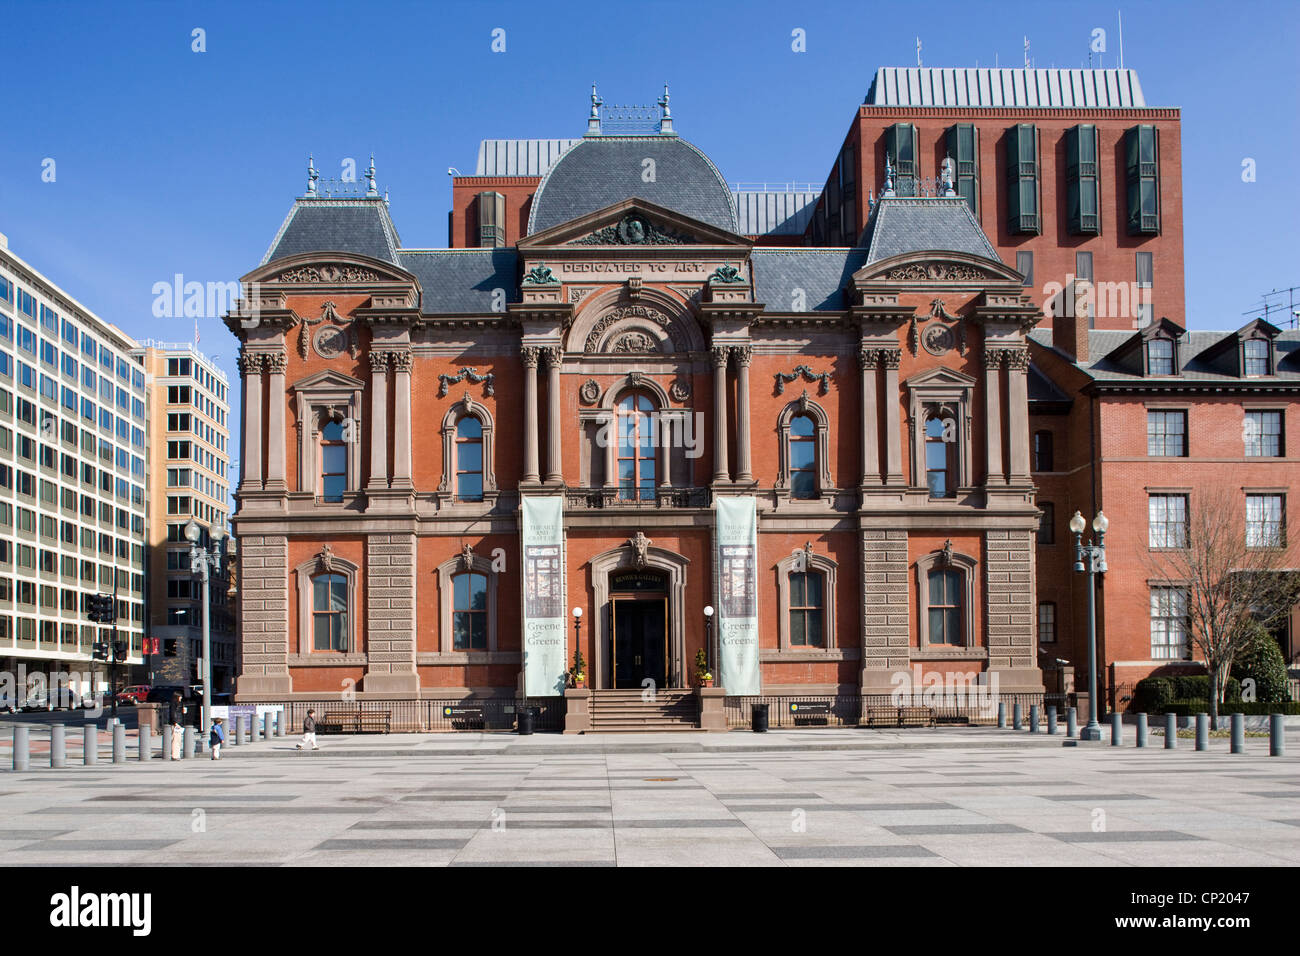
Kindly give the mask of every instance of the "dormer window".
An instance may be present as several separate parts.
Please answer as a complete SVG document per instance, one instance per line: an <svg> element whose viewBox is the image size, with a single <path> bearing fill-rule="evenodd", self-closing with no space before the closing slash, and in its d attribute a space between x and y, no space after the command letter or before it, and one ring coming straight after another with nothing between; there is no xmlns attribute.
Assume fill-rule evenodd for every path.
<svg viewBox="0 0 1300 956"><path fill-rule="evenodd" d="M1267 340L1261 339L1248 339L1243 342L1243 369L1245 377L1253 377L1270 375L1269 358L1269 344Z"/></svg>
<svg viewBox="0 0 1300 956"><path fill-rule="evenodd" d="M1174 344L1172 340L1161 338L1150 339L1146 345L1147 353L1147 375L1174 375Z"/></svg>

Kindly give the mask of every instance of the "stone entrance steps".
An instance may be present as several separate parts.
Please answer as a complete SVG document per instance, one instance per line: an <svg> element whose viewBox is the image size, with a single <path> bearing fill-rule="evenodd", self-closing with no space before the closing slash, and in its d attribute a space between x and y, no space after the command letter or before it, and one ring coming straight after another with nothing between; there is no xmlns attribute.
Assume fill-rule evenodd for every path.
<svg viewBox="0 0 1300 956"><path fill-rule="evenodd" d="M698 732L698 707L696 695L693 690L659 690L651 700L642 700L642 690L630 689L626 690L593 690L591 698L591 733L626 733L675 731Z"/></svg>

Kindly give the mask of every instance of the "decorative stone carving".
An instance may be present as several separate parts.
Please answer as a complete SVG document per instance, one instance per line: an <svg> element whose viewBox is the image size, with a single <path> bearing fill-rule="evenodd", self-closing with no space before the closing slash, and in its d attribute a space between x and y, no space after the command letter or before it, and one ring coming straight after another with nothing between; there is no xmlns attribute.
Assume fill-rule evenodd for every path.
<svg viewBox="0 0 1300 956"><path fill-rule="evenodd" d="M746 284L747 280L736 267L728 264L723 264L716 268L709 276L707 281L711 283L724 284Z"/></svg>
<svg viewBox="0 0 1300 956"><path fill-rule="evenodd" d="M880 365L880 350L875 348L861 348L859 351L859 361L861 369L865 371L877 369Z"/></svg>
<svg viewBox="0 0 1300 956"><path fill-rule="evenodd" d="M403 350L390 352L390 364L394 371L403 372L411 372L413 365L412 355L410 351Z"/></svg>
<svg viewBox="0 0 1300 956"><path fill-rule="evenodd" d="M523 276L522 284L527 285L553 285L558 284L558 280L554 275L552 270L543 263L538 263Z"/></svg>
<svg viewBox="0 0 1300 956"><path fill-rule="evenodd" d="M371 351L369 354L369 359L371 371L375 373L383 372L387 370L389 363L389 353L385 351Z"/></svg>
<svg viewBox="0 0 1300 956"><path fill-rule="evenodd" d="M287 270L273 277L270 282L305 284L344 284L374 282L380 281L380 276L372 270L348 264L327 264L318 266L303 266Z"/></svg>
<svg viewBox="0 0 1300 956"><path fill-rule="evenodd" d="M753 351L752 345L744 345L742 346L733 347L732 352L733 356L738 367L749 367L752 361Z"/></svg>
<svg viewBox="0 0 1300 956"><path fill-rule="evenodd" d="M330 325L318 329L313 339L313 348L320 357L326 359L334 359L349 347L349 335L346 330Z"/></svg>
<svg viewBox="0 0 1300 956"><path fill-rule="evenodd" d="M238 366L240 371L246 374L256 375L260 374L263 366L263 357L261 353L251 352L245 349L241 348L238 359Z"/></svg>
<svg viewBox="0 0 1300 956"><path fill-rule="evenodd" d="M884 279L896 281L962 281L979 280L998 277L987 271L962 263L939 262L915 263L889 270Z"/></svg>
<svg viewBox="0 0 1300 956"><path fill-rule="evenodd" d="M617 353L651 353L658 352L658 343L653 337L643 332L630 332L619 336L613 343L609 351Z"/></svg>
<svg viewBox="0 0 1300 956"><path fill-rule="evenodd" d="M901 358L902 350L899 348L884 348L879 350L879 359L884 369L898 369L901 363Z"/></svg>
<svg viewBox="0 0 1300 956"><path fill-rule="evenodd" d="M784 394L786 384L797 380L802 376L807 382L820 381L819 394L828 394L829 388L830 372L817 373L805 365L799 365L790 373L775 373L774 376L776 385L775 392L778 395Z"/></svg>
<svg viewBox="0 0 1300 956"><path fill-rule="evenodd" d="M521 361L525 369L537 369L539 361L539 348L534 346L525 346L521 348Z"/></svg>
<svg viewBox="0 0 1300 956"><path fill-rule="evenodd" d="M677 380L672 383L669 390L670 397L677 402L685 402L690 398L691 392L691 388L690 383L684 380Z"/></svg>
<svg viewBox="0 0 1300 956"><path fill-rule="evenodd" d="M326 543L317 555L317 567L321 573L332 573L334 569L334 560L335 556L330 544Z"/></svg>
<svg viewBox="0 0 1300 956"><path fill-rule="evenodd" d="M632 560L633 566L638 570L644 569L648 562L648 550L653 540L648 538L639 530L633 537L628 539L628 544L632 549L633 553Z"/></svg>
<svg viewBox="0 0 1300 956"><path fill-rule="evenodd" d="M640 215L632 214L625 217L619 223L601 228L587 236L574 241L573 245L669 245L692 244L696 241L694 237L676 232L665 227L659 227Z"/></svg>
<svg viewBox="0 0 1300 956"><path fill-rule="evenodd" d="M810 396L805 388L797 402L800 413L806 414L808 412L810 404Z"/></svg>
<svg viewBox="0 0 1300 956"><path fill-rule="evenodd" d="M594 405L599 400L600 392L599 384L593 379L589 379L579 388L579 393L580 401L586 405Z"/></svg>
<svg viewBox="0 0 1300 956"><path fill-rule="evenodd" d="M990 349L986 348L982 355L982 365L987 370L995 369L1001 366L1003 349Z"/></svg>
<svg viewBox="0 0 1300 956"><path fill-rule="evenodd" d="M268 372L272 374L284 374L287 370L287 355L282 351L276 351L263 354L263 368Z"/></svg>
<svg viewBox="0 0 1300 956"><path fill-rule="evenodd" d="M629 299L634 302L638 301L641 297L643 286L643 280L641 276L630 276L627 281L627 289Z"/></svg>
<svg viewBox="0 0 1300 956"><path fill-rule="evenodd" d="M568 291L569 302L576 306L581 302L583 298L593 291L591 288L570 288Z"/></svg>
<svg viewBox="0 0 1300 956"><path fill-rule="evenodd" d="M636 369L630 371L627 377L627 380L631 387L636 388L640 387L643 383L644 377L642 372Z"/></svg>
<svg viewBox="0 0 1300 956"><path fill-rule="evenodd" d="M716 345L711 347L710 354L712 367L716 369L724 369L727 367L729 355L731 350L729 347Z"/></svg>
<svg viewBox="0 0 1300 956"><path fill-rule="evenodd" d="M956 338L951 328L938 324L932 324L927 326L921 337L921 342L926 351L936 356L941 355L952 349L956 343Z"/></svg>
<svg viewBox="0 0 1300 956"><path fill-rule="evenodd" d="M1027 348L1012 348L1005 350L1006 354L1006 360L1008 369L1014 371L1027 371L1030 364L1030 354Z"/></svg>
<svg viewBox="0 0 1300 956"><path fill-rule="evenodd" d="M548 368L560 368L563 360L563 350L558 346L546 346L539 349L540 354Z"/></svg>
<svg viewBox="0 0 1300 956"><path fill-rule="evenodd" d="M946 539L937 559L937 564L943 567L950 567L953 562L953 544L951 539Z"/></svg>
<svg viewBox="0 0 1300 956"><path fill-rule="evenodd" d="M686 351L689 347L689 343L667 315L655 309L639 303L613 308L599 319L588 334L584 346L584 352L589 354L597 352L605 335L614 325L623 320L634 318L648 319L666 331L676 351Z"/></svg>
<svg viewBox="0 0 1300 956"><path fill-rule="evenodd" d="M467 544L462 548L459 557L459 569L462 571L472 571L474 564L475 555L471 546Z"/></svg>
<svg viewBox="0 0 1300 956"><path fill-rule="evenodd" d="M438 397L446 397L450 384L455 384L467 380L475 384L484 383L484 394L488 396L494 396L494 372L483 375L478 374L476 368L468 367L461 367L456 375L439 374L439 385ZM526 359L525 366L529 367Z"/></svg>

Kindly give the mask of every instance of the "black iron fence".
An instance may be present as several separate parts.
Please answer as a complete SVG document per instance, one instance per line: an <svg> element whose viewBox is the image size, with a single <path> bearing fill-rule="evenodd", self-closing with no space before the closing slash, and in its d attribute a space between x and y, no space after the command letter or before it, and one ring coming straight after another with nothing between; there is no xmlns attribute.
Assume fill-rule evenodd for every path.
<svg viewBox="0 0 1300 956"><path fill-rule="evenodd" d="M516 719L525 702L522 698L473 698L402 700L361 699L351 701L331 700L259 700L257 704L283 705L286 709L288 733L299 734L309 710L314 710L319 731L327 731L331 715L367 714L387 716L389 731L395 733L412 733L466 731L509 731L515 729ZM534 731L563 731L565 706L563 698L530 698L525 705L534 712Z"/></svg>
<svg viewBox="0 0 1300 956"><path fill-rule="evenodd" d="M962 725L996 725L999 702L1005 704L1008 720L1012 718L1017 702L1028 720L1030 706L1038 705L1045 715L1046 704L1054 704L1064 720L1066 695L1047 695L1039 693L982 694L973 686L968 693L919 693L909 694L799 696L783 695L775 696L729 697L725 699L724 710L728 728L743 728L751 725L754 704L765 704L768 709L768 726L774 729L857 726L880 727Z"/></svg>

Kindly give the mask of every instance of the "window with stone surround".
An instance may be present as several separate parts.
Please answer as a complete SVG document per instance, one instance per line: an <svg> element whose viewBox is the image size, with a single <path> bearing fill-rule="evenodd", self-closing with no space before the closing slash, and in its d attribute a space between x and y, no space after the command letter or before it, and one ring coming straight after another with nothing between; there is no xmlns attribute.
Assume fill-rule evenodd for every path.
<svg viewBox="0 0 1300 956"><path fill-rule="evenodd" d="M835 599L838 564L827 555L814 553L810 542L806 547L794 552L777 563L778 589L778 646L781 651L830 651L836 647L836 628Z"/></svg>
<svg viewBox="0 0 1300 956"><path fill-rule="evenodd" d="M811 399L805 391L800 398L788 404L778 416L777 426L779 441L778 475L775 488L778 494L792 499L815 500L822 498L833 486L829 470L829 416L823 407Z"/></svg>
<svg viewBox="0 0 1300 956"><path fill-rule="evenodd" d="M443 450L443 476L438 489L439 497L448 502L478 503L495 501L498 491L494 468L494 422L489 410L466 394L462 400L453 404L444 417L442 424Z"/></svg>
<svg viewBox="0 0 1300 956"><path fill-rule="evenodd" d="M311 577L312 595L312 630L314 651L343 651L346 647L348 612L347 578L340 574L321 574Z"/></svg>
<svg viewBox="0 0 1300 956"><path fill-rule="evenodd" d="M304 657L314 654L352 654L358 652L356 621L359 567L353 563L334 554L327 544L319 553L294 568L297 591L297 655Z"/></svg>
<svg viewBox="0 0 1300 956"><path fill-rule="evenodd" d="M347 463L347 447L344 438L344 427L341 421L328 421L320 431L319 453L320 457L320 475L319 486L321 500L329 502L341 502L348 486Z"/></svg>
<svg viewBox="0 0 1300 956"><path fill-rule="evenodd" d="M975 648L977 644L974 629L974 581L978 565L974 558L956 552L949 546L919 558L916 564L918 623L918 646L921 651L948 648Z"/></svg>
<svg viewBox="0 0 1300 956"><path fill-rule="evenodd" d="M439 593L439 636L435 645L441 654L495 651L497 646L497 631L498 577L489 558L474 553L468 545L460 553L437 567Z"/></svg>
<svg viewBox="0 0 1300 956"><path fill-rule="evenodd" d="M457 651L487 650L487 610L488 579L486 575L470 572L465 572L452 576L453 604L453 649Z"/></svg>

